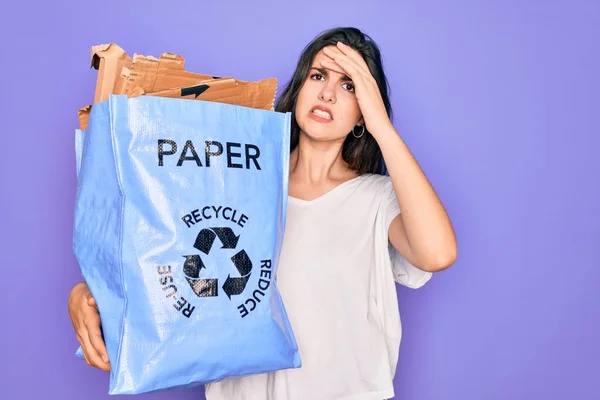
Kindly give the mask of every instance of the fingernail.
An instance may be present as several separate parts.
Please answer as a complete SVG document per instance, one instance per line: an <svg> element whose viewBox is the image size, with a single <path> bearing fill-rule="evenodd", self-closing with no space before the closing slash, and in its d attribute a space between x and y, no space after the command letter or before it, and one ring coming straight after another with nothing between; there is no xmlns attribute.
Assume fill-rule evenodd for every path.
<svg viewBox="0 0 600 400"><path fill-rule="evenodd" d="M107 363L109 362L107 355L103 355L102 357L104 362Z"/></svg>

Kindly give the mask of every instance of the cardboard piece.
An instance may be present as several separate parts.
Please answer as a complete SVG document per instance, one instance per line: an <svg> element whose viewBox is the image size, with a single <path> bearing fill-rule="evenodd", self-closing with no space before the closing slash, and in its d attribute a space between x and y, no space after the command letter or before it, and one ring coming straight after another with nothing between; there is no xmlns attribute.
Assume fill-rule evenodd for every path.
<svg viewBox="0 0 600 400"><path fill-rule="evenodd" d="M220 78L208 75L198 74L186 71L171 71L167 72L159 70L153 85L151 93L171 88L178 87L194 86L202 82Z"/></svg>
<svg viewBox="0 0 600 400"><path fill-rule="evenodd" d="M107 100L110 93L112 93L117 79L119 76L123 67L131 64L132 60L122 48L115 44L112 43L93 46L91 50L91 66L98 70L95 94L94 99L94 104Z"/></svg>
<svg viewBox="0 0 600 400"><path fill-rule="evenodd" d="M192 73L184 70L184 60L181 56L171 53L163 53L159 59L151 56L143 56L135 54L130 67L123 67L115 85L114 94L120 94L137 95L159 91L175 87L194 85L202 81L214 79L214 77L210 75Z"/></svg>
<svg viewBox="0 0 600 400"><path fill-rule="evenodd" d="M146 93L155 91L153 88L158 71L163 71L167 74L172 71L184 71L184 61L182 57L174 55L170 53L163 53L159 59L151 56L143 56L136 54L134 56L128 81L128 85L134 85L139 87Z"/></svg>
<svg viewBox="0 0 600 400"><path fill-rule="evenodd" d="M82 130L86 130L88 125L89 117L92 106L93 105L88 105L84 107L83 107L78 110L78 117L80 125L80 129Z"/></svg>
<svg viewBox="0 0 600 400"><path fill-rule="evenodd" d="M120 73L118 78L117 78L113 92L115 94L126 94L128 81L131 73L131 69L125 66L123 66Z"/></svg>
<svg viewBox="0 0 600 400"><path fill-rule="evenodd" d="M273 111L277 88L277 78L271 78L250 82L230 77L223 78L210 75L197 73L185 70L185 58L175 53L163 52L159 58L141 55L136 53L131 57L120 47L113 43L93 46L91 52L91 66L98 70L94 100L94 104L108 100L109 94L125 94L129 97L146 95L220 102ZM78 109L78 117L81 129L86 130L92 104Z"/></svg>
<svg viewBox="0 0 600 400"><path fill-rule="evenodd" d="M276 78L270 78L261 80L254 82L238 81L233 78L223 78L202 82L196 85L169 89L152 93L147 93L148 96L158 96L176 98L193 99L219 102L274 111L274 103L276 94L277 84Z"/></svg>

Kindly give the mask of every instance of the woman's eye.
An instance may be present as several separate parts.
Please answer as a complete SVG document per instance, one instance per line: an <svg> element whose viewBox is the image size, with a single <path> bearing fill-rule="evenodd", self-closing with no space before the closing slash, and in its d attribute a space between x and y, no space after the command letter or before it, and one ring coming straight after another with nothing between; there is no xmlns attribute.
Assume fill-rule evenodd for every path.
<svg viewBox="0 0 600 400"><path fill-rule="evenodd" d="M322 75L318 73L314 73L311 75L311 79L316 80L320 80L324 79L323 75Z"/></svg>
<svg viewBox="0 0 600 400"><path fill-rule="evenodd" d="M353 83L349 82L347 82L343 84L343 88L346 90L353 92L354 92L354 87Z"/></svg>

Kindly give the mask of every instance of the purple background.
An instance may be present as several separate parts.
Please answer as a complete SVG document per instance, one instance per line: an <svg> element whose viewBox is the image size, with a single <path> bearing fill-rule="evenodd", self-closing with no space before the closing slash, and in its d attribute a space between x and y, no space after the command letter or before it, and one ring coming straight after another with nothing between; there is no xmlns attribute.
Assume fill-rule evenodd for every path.
<svg viewBox="0 0 600 400"><path fill-rule="evenodd" d="M282 85L290 76L303 46L321 30L336 25L358 25L380 42L391 84L397 127L441 196L455 225L459 241L459 259L453 268L438 274L419 291L398 287L405 333L395 382L397 400L597 399L600 350L599 247L600 159L597 155L600 109L600 3L596 1L449 1L435 0L375 2L368 7L364 1L306 1L298 3L267 1L114 1L91 2L70 0L61 2L12 2L11 9L0 12L2 43L2 128L0 217L2 254L0 398L7 399L107 399L108 374L88 366L74 355L77 344L67 312L67 292L81 277L71 249L75 182L73 130L78 126L77 109L92 102L97 71L88 68L91 45L115 41L130 53L157 55L166 50L185 55L187 70L251 80L277 75ZM138 396L144 399L204 399L201 388Z"/></svg>

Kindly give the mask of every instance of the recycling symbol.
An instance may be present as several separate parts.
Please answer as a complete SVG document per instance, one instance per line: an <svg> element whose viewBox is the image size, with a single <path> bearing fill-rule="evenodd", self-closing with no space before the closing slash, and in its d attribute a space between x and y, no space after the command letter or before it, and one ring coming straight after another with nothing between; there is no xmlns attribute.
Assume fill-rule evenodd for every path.
<svg viewBox="0 0 600 400"><path fill-rule="evenodd" d="M184 255L185 259L183 270L187 281L195 294L199 297L213 297L218 296L219 283L217 278L208 278L200 277L202 269L206 269L200 254L195 254L191 255ZM193 247L200 251L206 256L210 254L217 237L222 244L221 249L235 249L238 243L240 235L236 236L232 229L227 227L214 227L202 229L198 234ZM238 295L243 292L249 279L252 268L252 262L243 248L230 258L239 275L232 277L230 273L222 286L223 290L230 300L232 295Z"/></svg>

